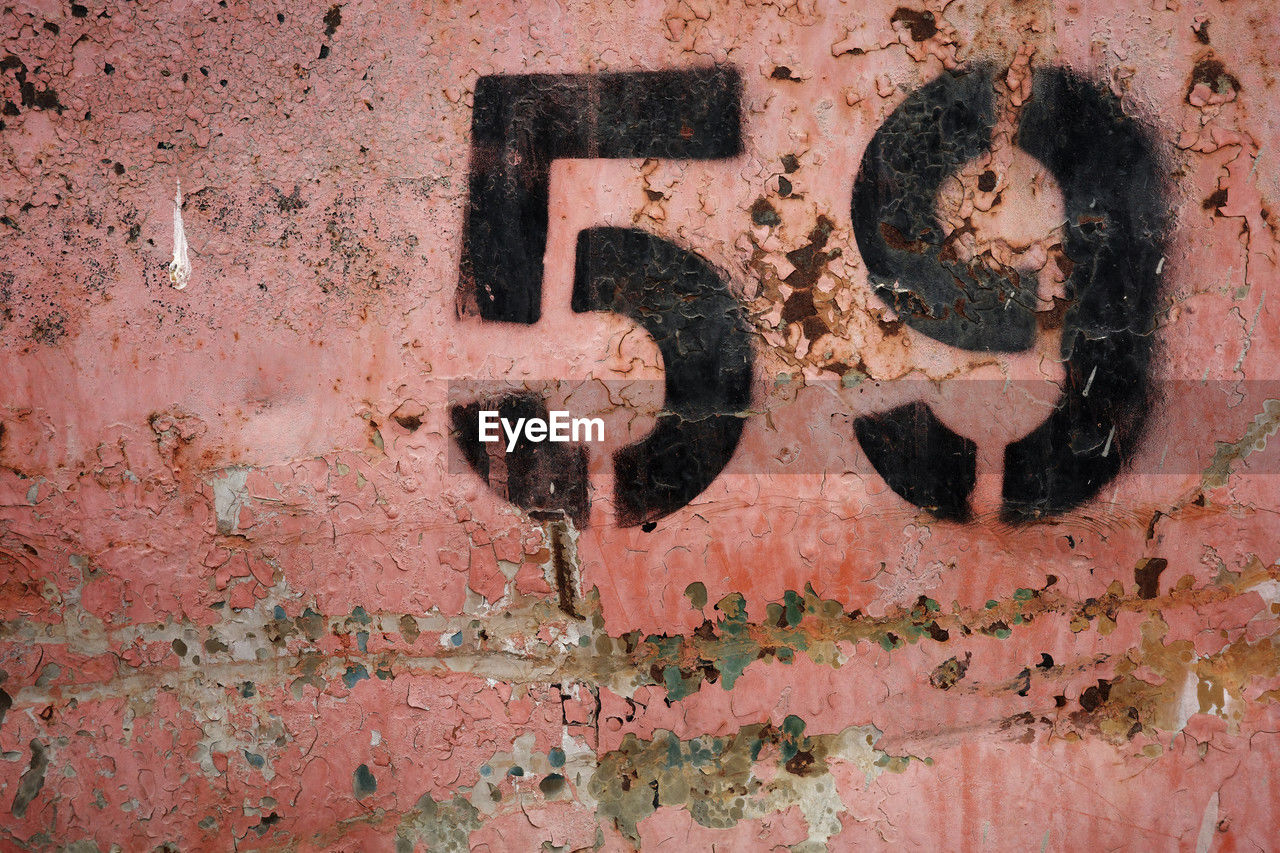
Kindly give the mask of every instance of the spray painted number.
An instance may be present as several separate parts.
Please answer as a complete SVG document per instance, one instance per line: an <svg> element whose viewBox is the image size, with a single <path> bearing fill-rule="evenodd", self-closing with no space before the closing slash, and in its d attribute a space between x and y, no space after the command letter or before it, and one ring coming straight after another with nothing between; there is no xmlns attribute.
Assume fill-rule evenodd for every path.
<svg viewBox="0 0 1280 853"><path fill-rule="evenodd" d="M468 208L461 265L460 300L488 321L534 324L539 316L547 231L549 168L555 158L729 158L741 152L740 79L732 69L715 68L688 71L581 75L482 76L475 90ZM743 428L742 411L749 405L753 358L746 312L731 293L726 278L697 254L639 229L592 228L578 234L572 308L576 312L613 311L636 321L654 338L665 364L665 401L654 430L646 438L615 453L615 500L619 521L624 527L647 523L684 507L710 484L733 456ZM520 441L508 462L508 471L522 486L507 496L524 509L562 511L582 525L588 512L584 449ZM487 476L485 452L478 440L478 405L454 408L453 431L472 467ZM528 477L529 470L556 470L566 482ZM542 406L542 400L507 400L504 405Z"/></svg>
<svg viewBox="0 0 1280 853"><path fill-rule="evenodd" d="M1066 213L1065 254L1073 265L1065 287L1067 304L1061 345L1066 371L1063 398L1043 424L1005 449L1002 517L1015 522L1063 512L1091 498L1120 471L1142 433L1150 403L1149 376L1165 229L1162 183L1153 144L1112 94L1061 68L1042 68L1034 73L1032 98L1020 110L1016 145L1043 164L1060 184ZM1035 331L1034 288L943 257L943 237L933 211L941 181L989 147L995 121L994 68L985 64L967 73L943 76L912 93L879 128L865 152L852 193L853 231L877 293L913 328L941 342L971 351L1015 351L1030 348ZM873 465L897 494L945 519L968 519L968 498L975 485L976 446L941 424L926 404L918 403L856 421L854 431Z"/></svg>
<svg viewBox="0 0 1280 853"><path fill-rule="evenodd" d="M1021 109L1017 145L1046 166L1061 185L1068 218L1064 250L1074 266L1068 280L1062 351L1067 370L1065 397L1045 423L1005 449L1004 517L1014 522L1065 511L1087 500L1118 473L1144 427L1153 328L1165 223L1157 164L1151 143L1111 94L1059 68L1035 72L1033 98ZM547 229L549 168L555 158L726 158L740 154L740 79L731 68L581 75L506 75L481 77L475 91L468 209L461 263L460 307L488 321L531 324L539 319ZM639 229L591 228L578 235L572 310L620 312L652 334L664 358L666 400L654 432L615 454L615 500L623 526L648 523L684 507L716 478L736 451L750 394L753 360L748 323L724 276L695 253ZM994 68L983 65L967 72L945 75L910 95L879 128L864 155L851 198L854 233L877 293L912 327L946 344L969 350L1014 352L1031 347L1035 333L1034 287L947 258L933 207L942 181L989 147L995 121ZM976 446L941 423L925 403L918 403L855 421L855 435L875 468L901 497L943 519L964 521L975 482ZM562 512L584 524L589 510L585 448L522 441L508 458L508 498L526 510ZM454 435L472 467L488 479L488 458L477 432L479 403L452 409ZM512 394L498 408L513 415L546 416L541 398Z"/></svg>

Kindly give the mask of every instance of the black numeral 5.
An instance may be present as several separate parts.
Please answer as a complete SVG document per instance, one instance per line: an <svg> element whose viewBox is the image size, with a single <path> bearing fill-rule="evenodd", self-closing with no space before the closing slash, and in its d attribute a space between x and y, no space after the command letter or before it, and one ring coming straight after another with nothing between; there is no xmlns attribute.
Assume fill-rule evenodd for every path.
<svg viewBox="0 0 1280 853"><path fill-rule="evenodd" d="M732 69L713 68L682 71L579 75L509 75L480 77L475 90L468 205L459 286L460 310L495 322L534 323L539 319L547 232L549 168L555 158L728 158L740 153L740 79ZM665 361L665 402L654 431L645 439L615 453L615 498L620 524L637 526L682 508L711 483L731 458L741 435L743 411L749 403L753 358L746 316L722 275L695 253L639 229L593 228L579 234L572 305L573 311L612 311L634 319L653 337ZM522 444L507 461L520 487L507 495L525 509L560 510L584 524L588 509L583 449ZM474 468L487 478L488 468L477 438L477 405L453 409L454 434ZM512 400L502 405L535 409L541 401ZM526 473L538 469L558 474L538 481Z"/></svg>

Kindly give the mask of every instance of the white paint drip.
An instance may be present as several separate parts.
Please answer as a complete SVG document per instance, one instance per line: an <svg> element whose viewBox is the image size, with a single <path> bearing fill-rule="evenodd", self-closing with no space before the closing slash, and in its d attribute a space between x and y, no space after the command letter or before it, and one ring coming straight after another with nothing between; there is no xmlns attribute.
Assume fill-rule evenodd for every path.
<svg viewBox="0 0 1280 853"><path fill-rule="evenodd" d="M1218 818L1220 799L1218 791L1214 791L1211 795L1206 806L1196 843L1196 853L1207 853L1211 849Z"/></svg>
<svg viewBox="0 0 1280 853"><path fill-rule="evenodd" d="M1174 709L1174 718L1171 722L1173 732L1177 733L1183 731L1188 722L1193 715L1199 712L1199 703L1198 694L1199 676L1193 671L1188 671L1179 694L1177 703ZM1194 665L1195 657L1190 665Z"/></svg>
<svg viewBox="0 0 1280 853"><path fill-rule="evenodd" d="M192 270L188 255L188 246L181 212L182 200L180 182L178 180L174 203L173 230L173 248L174 256L168 267L169 274L173 288L179 290L184 289L190 277Z"/></svg>

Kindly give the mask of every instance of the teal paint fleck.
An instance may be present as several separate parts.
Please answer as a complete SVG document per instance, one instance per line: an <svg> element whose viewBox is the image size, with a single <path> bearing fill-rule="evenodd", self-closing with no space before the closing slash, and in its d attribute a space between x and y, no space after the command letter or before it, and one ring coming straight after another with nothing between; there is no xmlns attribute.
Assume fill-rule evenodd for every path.
<svg viewBox="0 0 1280 853"><path fill-rule="evenodd" d="M265 759L262 755L250 752L247 750L242 750L247 762L253 767L257 769L262 769L265 765Z"/></svg>
<svg viewBox="0 0 1280 853"><path fill-rule="evenodd" d="M802 749L808 745L808 739L803 736L806 726L803 719L795 715L788 715L784 720L782 726L783 737L780 746L780 756L783 764L791 760Z"/></svg>
<svg viewBox="0 0 1280 853"><path fill-rule="evenodd" d="M667 665L663 671L663 680L668 693L668 698L673 701L685 698L696 691L696 686L689 683L692 679L685 679L677 665Z"/></svg>
<svg viewBox="0 0 1280 853"><path fill-rule="evenodd" d="M342 678L345 685L348 689L353 688L355 684L370 677L366 668L361 663L348 667Z"/></svg>
<svg viewBox="0 0 1280 853"><path fill-rule="evenodd" d="M721 675L721 684L725 690L733 689L736 679L741 676L747 666L757 659L757 648L749 639L747 620L748 616L744 597L738 593L733 593L724 597L715 605L715 609L724 615L724 619L718 620L717 629L723 644L716 662Z"/></svg>
<svg viewBox="0 0 1280 853"><path fill-rule="evenodd" d="M669 768L677 768L683 765L683 758L681 744L679 740L671 734L666 735L667 747L666 766Z"/></svg>
<svg viewBox="0 0 1280 853"><path fill-rule="evenodd" d="M885 633L877 638L878 643L884 650L889 651L902 647L902 641L892 633Z"/></svg>
<svg viewBox="0 0 1280 853"><path fill-rule="evenodd" d="M461 630L451 637L451 642L453 646L458 647L462 645L463 640L463 636Z"/></svg>
<svg viewBox="0 0 1280 853"><path fill-rule="evenodd" d="M748 652L728 652L720 656L718 668L721 674L721 682L725 690L733 689L736 679L742 675L748 665L756 659L756 655Z"/></svg>
<svg viewBox="0 0 1280 853"><path fill-rule="evenodd" d="M371 617L363 606L357 605L353 610L351 614L351 619L361 625L367 625L371 623Z"/></svg>
<svg viewBox="0 0 1280 853"><path fill-rule="evenodd" d="M565 766L566 757L564 751L558 747L553 747L548 754L548 759L549 763L552 767L559 768Z"/></svg>
<svg viewBox="0 0 1280 853"><path fill-rule="evenodd" d="M363 653L368 653L367 645L369 637L369 632L365 631L361 631L356 634L358 649Z"/></svg>
<svg viewBox="0 0 1280 853"><path fill-rule="evenodd" d="M690 746L691 759L696 766L707 766L715 763L719 754L723 751L724 743L722 739L718 738L706 740L700 738L694 740Z"/></svg>
<svg viewBox="0 0 1280 853"><path fill-rule="evenodd" d="M787 627L794 627L799 625L804 615L804 600L799 594L792 590L786 590L784 594L784 613Z"/></svg>
<svg viewBox="0 0 1280 853"><path fill-rule="evenodd" d="M377 784L376 779L366 764L362 764L358 766L353 775L353 789L356 799L362 799L375 793L377 788Z"/></svg>
<svg viewBox="0 0 1280 853"><path fill-rule="evenodd" d="M720 600L716 605L716 609L724 613L727 623L745 624L747 616L744 597L738 593L731 593Z"/></svg>

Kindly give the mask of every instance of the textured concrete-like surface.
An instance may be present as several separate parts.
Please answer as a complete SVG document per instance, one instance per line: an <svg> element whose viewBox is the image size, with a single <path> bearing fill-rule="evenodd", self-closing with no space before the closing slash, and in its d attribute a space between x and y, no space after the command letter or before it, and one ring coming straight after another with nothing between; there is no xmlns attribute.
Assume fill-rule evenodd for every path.
<svg viewBox="0 0 1280 853"><path fill-rule="evenodd" d="M242 3L14 2L0 10L0 848L17 850L712 849L1268 849L1280 818L1280 479L1271 439L1280 423L1276 243L1280 115L1275 106L1280 19L1266 0L835 2ZM572 311L580 231L605 228L643 230L713 266L746 318L723 326L751 343L752 398L736 444L720 433L689 445L719 460L705 489L667 514L618 507L611 456L661 422L664 338L635 314ZM483 159L526 149L471 145L477 81L503 74L591 75L712 68L737 73L741 133L698 149L702 127L669 102L683 157L635 155L590 120L627 113L592 78L556 103L589 119L547 127L545 258L537 323L486 321L483 256L464 257L473 170L490 165L529 180L538 164ZM484 379L539 394L545 379L596 389L608 439L586 455L589 501L572 517L514 507L495 460L485 483L451 447L450 391ZM854 186L874 135L915 91L980 67L992 145L949 170L936 188L936 233L903 233L874 205L868 234L855 234ZM1080 420L1074 450L1122 461L1066 504L1008 512L1004 447L1032 432L1067 394L1080 411L1135 384L1110 432ZM1155 172L1094 175L1032 156L1073 133L1085 151L1093 134L1070 120L1034 148L1032 122L1056 68L1114 114L1096 129L1148 145L1127 161ZM999 300L895 299L893 275L918 256L979 281L1020 281ZM1135 294L1082 322L1093 263L1135 221L1123 276ZM983 328L1016 296L1032 345L929 325L928 309ZM520 481L530 502L571 466L563 461ZM1117 334L1127 342L1083 362L1071 357ZM920 486L941 446L957 464ZM883 171L892 201L909 170Z"/></svg>

